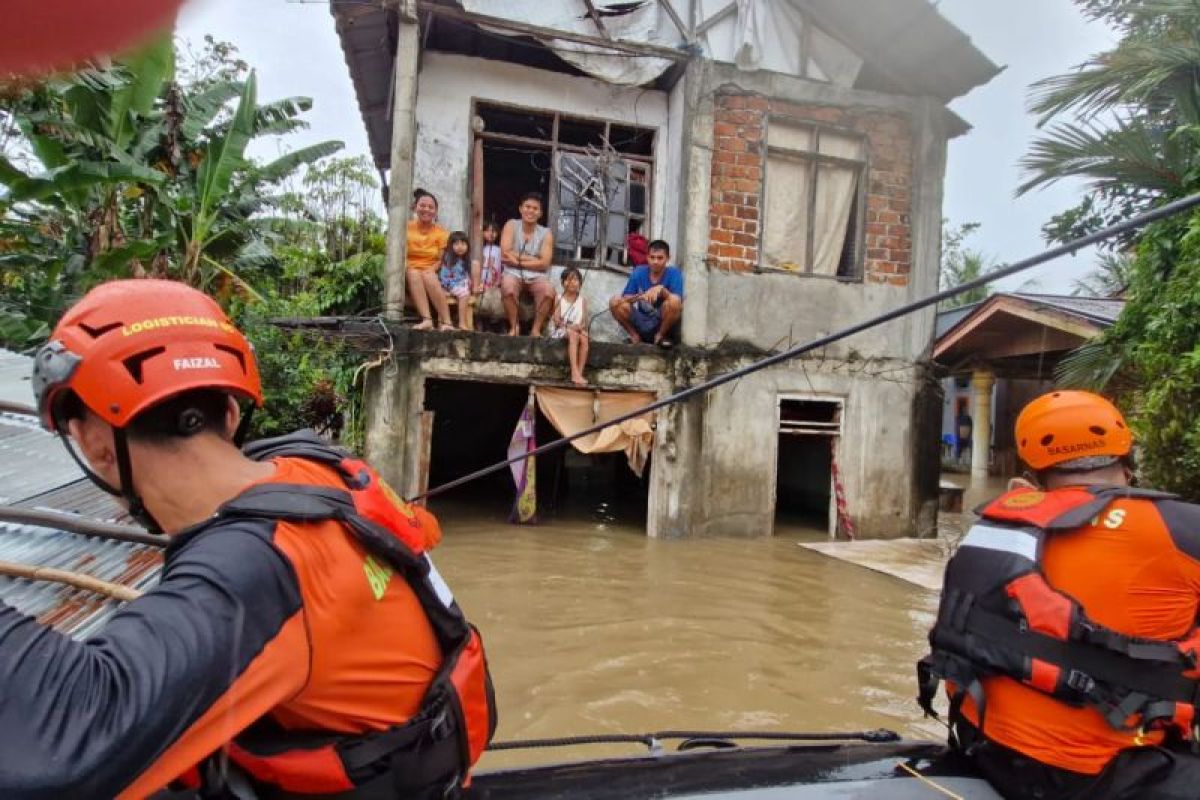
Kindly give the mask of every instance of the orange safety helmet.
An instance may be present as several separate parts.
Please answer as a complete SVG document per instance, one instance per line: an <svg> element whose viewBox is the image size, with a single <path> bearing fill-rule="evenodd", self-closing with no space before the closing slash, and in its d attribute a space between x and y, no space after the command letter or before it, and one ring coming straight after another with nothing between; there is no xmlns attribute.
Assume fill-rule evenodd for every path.
<svg viewBox="0 0 1200 800"><path fill-rule="evenodd" d="M221 389L262 405L261 385L252 347L212 298L180 282L150 279L108 281L92 290L63 316L48 342L36 353L32 381L40 421L46 429L60 434L58 414L62 401L73 392L87 407L115 428L124 429L136 416L157 403L184 392L197 389Z"/></svg>
<svg viewBox="0 0 1200 800"><path fill-rule="evenodd" d="M1020 412L1015 428L1019 457L1034 470L1056 468L1097 469L1129 454L1132 448L1132 436L1120 411L1108 400L1091 392L1062 389L1037 397Z"/></svg>

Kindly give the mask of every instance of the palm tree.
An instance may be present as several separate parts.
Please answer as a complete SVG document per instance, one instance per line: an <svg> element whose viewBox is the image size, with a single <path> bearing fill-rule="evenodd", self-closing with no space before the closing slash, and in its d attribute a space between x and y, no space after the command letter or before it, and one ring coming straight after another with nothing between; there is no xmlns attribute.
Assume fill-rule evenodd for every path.
<svg viewBox="0 0 1200 800"><path fill-rule="evenodd" d="M1115 253L1099 253L1095 270L1074 282L1072 294L1077 296L1098 297L1114 297L1123 293L1130 286L1134 265L1134 257L1128 252Z"/></svg>
<svg viewBox="0 0 1200 800"><path fill-rule="evenodd" d="M1028 176L1018 189L1018 194L1070 177L1086 179L1116 216L1131 216L1163 197L1180 194L1197 164L1200 121L1200 4L1194 0L1081 0L1084 12L1119 29L1122 35L1116 47L1096 55L1070 73L1045 79L1033 85L1030 107L1047 133L1036 140L1021 164ZM1059 121L1068 114L1075 117L1070 121Z"/></svg>

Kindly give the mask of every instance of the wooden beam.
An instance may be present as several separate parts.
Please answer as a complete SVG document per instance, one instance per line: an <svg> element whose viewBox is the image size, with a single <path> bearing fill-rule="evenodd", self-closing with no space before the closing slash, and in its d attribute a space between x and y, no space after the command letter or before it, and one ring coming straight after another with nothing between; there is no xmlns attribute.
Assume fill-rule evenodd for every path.
<svg viewBox="0 0 1200 800"><path fill-rule="evenodd" d="M671 0L658 0L659 4L667 14L686 42L690 44L694 41L694 37L693 33L683 22L677 11L673 8ZM591 5L590 0L586 0L589 6Z"/></svg>
<svg viewBox="0 0 1200 800"><path fill-rule="evenodd" d="M729 16L736 14L736 2L730 2L729 4L698 25L695 32L697 37L702 35Z"/></svg>
<svg viewBox="0 0 1200 800"><path fill-rule="evenodd" d="M644 43L638 43L615 40L608 41L603 38L525 23L498 17L470 12L447 6L436 5L426 0L419 0L418 9L461 22L498 28L541 39L554 39L642 56L663 58L678 61L688 61L692 55L679 49Z"/></svg>
<svg viewBox="0 0 1200 800"><path fill-rule="evenodd" d="M588 14L605 39L609 41L613 41L613 38L604 25L601 17L597 11L592 0L584 0Z"/></svg>

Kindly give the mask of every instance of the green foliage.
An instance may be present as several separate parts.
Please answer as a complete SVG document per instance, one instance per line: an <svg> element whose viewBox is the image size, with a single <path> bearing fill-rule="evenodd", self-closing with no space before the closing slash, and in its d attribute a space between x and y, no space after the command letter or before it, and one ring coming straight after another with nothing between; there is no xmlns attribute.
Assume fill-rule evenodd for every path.
<svg viewBox="0 0 1200 800"><path fill-rule="evenodd" d="M267 164L257 164L245 154L254 138L296 129L311 102L305 97L258 105L255 74L235 58L232 47L210 41L192 68L193 83L176 81L174 45L165 39L105 69L88 69L68 79L58 79L0 103L0 129L20 131L0 156L0 290L7 323L0 331L0 345L25 346L29 333L49 327L73 297L102 279L149 275L180 279L226 299L236 291L255 297L257 284L273 282L280 272L273 248L278 236L265 215L279 199L277 187L291 175L342 147L338 142L323 142L284 155ZM32 303L30 292L33 287L62 301Z"/></svg>
<svg viewBox="0 0 1200 800"><path fill-rule="evenodd" d="M1119 294L1128 288L1133 279L1134 259L1130 253L1101 252L1098 257L1096 265L1092 272L1074 282L1072 294L1077 296L1098 297L1112 297Z"/></svg>
<svg viewBox="0 0 1200 800"><path fill-rule="evenodd" d="M337 340L327 340L315 335L286 329L270 322L271 318L312 315L313 309L300 300L272 296L250 304L235 302L232 312L236 322L254 345L265 393L264 408L256 411L252 423L251 437L276 436L307 427L332 436L353 450L361 450L364 435L361 386L355 384L360 376L361 355Z"/></svg>
<svg viewBox="0 0 1200 800"><path fill-rule="evenodd" d="M951 227L947 221L943 220L942 258L940 267L939 288L943 290L955 287L977 278L995 266L979 251L966 249L965 240L980 227L978 223L971 222ZM981 301L989 295L990 289L985 285L962 293L942 303L942 308L953 308Z"/></svg>
<svg viewBox="0 0 1200 800"><path fill-rule="evenodd" d="M343 344L272 324L273 318L378 313L382 304L385 239L378 183L367 159L333 159L342 143L322 142L288 152L263 164L246 156L255 138L289 133L307 126L302 117L312 106L310 99L296 96L260 105L255 74L231 46L209 38L198 52L186 52L177 73L172 42L165 40L106 69L94 68L0 99L0 346L28 351L43 341L61 314L85 291L104 280L145 275L181 279L218 297L257 348L267 407L255 415L254 433L265 437L308 426L338 436L352 446L362 445L361 391L354 384L362 358Z"/></svg>
<svg viewBox="0 0 1200 800"><path fill-rule="evenodd" d="M1030 171L1023 191L1067 177L1085 177L1093 191L1074 208L1057 216L1043 229L1049 240L1063 241L1129 217L1174 198L1200 190L1200 3L1194 0L1076 0L1083 13L1113 27L1121 37L1114 48L1096 55L1075 71L1035 84L1032 107L1045 123L1056 122L1032 148L1023 165ZM1200 379L1200 214L1162 220L1138 235L1110 244L1115 250L1082 288L1099 293L1126 286L1127 305L1118 322L1104 334L1061 361L1056 377L1061 385L1089 388L1113 395L1128 415L1136 436L1141 470L1149 484L1200 501Z"/></svg>
<svg viewBox="0 0 1200 800"><path fill-rule="evenodd" d="M1032 87L1030 105L1045 130L1021 162L1027 177L1018 190L1022 193L1067 178L1084 178L1092 192L1077 206L1055 217L1043 230L1049 240L1062 242L1145 211L1163 198L1180 196L1200 172L1200 4L1195 0L1075 0L1085 15L1117 29L1120 39L1112 49L1096 54L1073 71L1041 80ZM1124 250L1130 239L1112 243Z"/></svg>

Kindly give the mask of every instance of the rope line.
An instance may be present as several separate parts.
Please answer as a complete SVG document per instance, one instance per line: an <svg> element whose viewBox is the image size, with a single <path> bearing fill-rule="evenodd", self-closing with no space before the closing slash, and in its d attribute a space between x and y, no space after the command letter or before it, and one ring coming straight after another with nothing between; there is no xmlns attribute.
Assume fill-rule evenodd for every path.
<svg viewBox="0 0 1200 800"><path fill-rule="evenodd" d="M487 749L491 751L561 747L582 745L631 743L644 745L653 750L659 741L698 739L825 742L834 741L862 741L872 743L887 743L901 741L900 735L886 728L866 731L840 732L823 733L819 732L773 732L701 731L672 730L643 734L599 734L537 739L515 740L491 743Z"/></svg>

